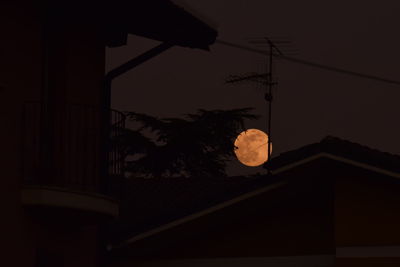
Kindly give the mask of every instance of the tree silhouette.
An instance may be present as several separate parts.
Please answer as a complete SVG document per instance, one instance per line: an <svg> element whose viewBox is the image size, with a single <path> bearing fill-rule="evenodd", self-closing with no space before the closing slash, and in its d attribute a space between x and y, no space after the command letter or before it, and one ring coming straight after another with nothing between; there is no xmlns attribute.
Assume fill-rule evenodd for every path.
<svg viewBox="0 0 400 267"><path fill-rule="evenodd" d="M234 138L245 129L244 121L248 119L257 119L258 115L251 114L252 108L243 108L228 110L199 110L193 114L187 114L182 118L159 118L134 112L126 112L127 117L133 121L138 122L140 126L136 129L125 129L117 140L123 148L123 156L126 160L125 170L131 177L167 177L174 176L197 177L226 176L225 167L234 154ZM156 136L154 140L148 137L143 132L150 132Z"/></svg>

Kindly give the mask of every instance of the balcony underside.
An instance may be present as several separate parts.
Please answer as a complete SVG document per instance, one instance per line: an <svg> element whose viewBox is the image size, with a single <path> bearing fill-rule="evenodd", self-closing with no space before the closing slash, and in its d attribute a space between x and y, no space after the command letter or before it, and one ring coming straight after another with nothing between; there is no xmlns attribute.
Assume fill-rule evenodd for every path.
<svg viewBox="0 0 400 267"><path fill-rule="evenodd" d="M21 199L23 205L39 214L41 218L48 220L48 219L59 220L69 223L88 224L97 223L101 220L106 220L118 216L118 203L114 200L106 196L99 194L74 191L61 188L45 186L24 186L21 191L22 192Z"/></svg>
<svg viewBox="0 0 400 267"><path fill-rule="evenodd" d="M38 217L50 220L66 220L80 223L85 221L97 223L101 220L118 216L118 205L116 201L120 190L118 182L123 175L123 166L124 160L121 153L119 144L115 141L125 126L125 115L120 112L99 107L68 103L59 104L38 102L26 102L24 106L22 120L23 129L22 144L22 203L28 210L35 210L34 214L41 214Z"/></svg>

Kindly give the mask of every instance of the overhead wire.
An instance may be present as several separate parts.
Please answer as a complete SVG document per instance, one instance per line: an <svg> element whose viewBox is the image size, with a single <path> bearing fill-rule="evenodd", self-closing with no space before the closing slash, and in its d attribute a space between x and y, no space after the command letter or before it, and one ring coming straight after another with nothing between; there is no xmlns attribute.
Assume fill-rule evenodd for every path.
<svg viewBox="0 0 400 267"><path fill-rule="evenodd" d="M337 67L331 66L302 59L294 57L291 57L280 54L274 53L273 56L287 61L312 67L317 68L328 71L339 73L366 79L373 80L380 82L388 83L398 85L400 85L400 81L384 78L376 75L372 75L354 71L347 70ZM270 55L269 51L254 48L243 45L225 41L218 39L216 43L223 45L232 47L264 55L265 57Z"/></svg>

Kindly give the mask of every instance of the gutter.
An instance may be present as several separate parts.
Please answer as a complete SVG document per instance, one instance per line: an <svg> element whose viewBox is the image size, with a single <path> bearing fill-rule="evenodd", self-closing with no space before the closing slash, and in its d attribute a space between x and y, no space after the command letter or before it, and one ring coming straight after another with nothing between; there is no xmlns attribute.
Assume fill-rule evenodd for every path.
<svg viewBox="0 0 400 267"><path fill-rule="evenodd" d="M109 110L111 106L111 98L112 82L118 77L132 69L160 54L165 51L174 46L173 44L164 42L159 45L149 50L113 69L106 74L104 78L104 92L102 107L103 105L103 116L102 114L103 122L103 134L104 145L102 149L103 151L102 156L103 154L105 165L104 163L102 167L103 187L104 185L103 192L107 192L108 184L108 170L109 154L110 142L109 138L110 132L110 122L111 118Z"/></svg>

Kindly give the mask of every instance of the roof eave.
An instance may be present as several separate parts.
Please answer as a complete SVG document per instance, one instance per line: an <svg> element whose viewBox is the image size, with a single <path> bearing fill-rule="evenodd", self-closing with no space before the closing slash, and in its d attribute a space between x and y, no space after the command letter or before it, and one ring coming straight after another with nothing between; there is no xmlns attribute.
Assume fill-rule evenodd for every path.
<svg viewBox="0 0 400 267"><path fill-rule="evenodd" d="M118 4L109 11L109 22L107 26L111 36L119 36L119 42L112 38L109 39L107 45L110 46L120 46L126 44L126 35L131 34L136 35L151 39L169 43L179 46L198 49L209 50L209 46L213 44L216 40L217 35L217 31L201 20L185 10L169 1L152 0L139 4L133 5L131 1L126 1L120 0ZM133 15L131 9L136 9Z"/></svg>

